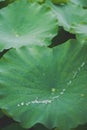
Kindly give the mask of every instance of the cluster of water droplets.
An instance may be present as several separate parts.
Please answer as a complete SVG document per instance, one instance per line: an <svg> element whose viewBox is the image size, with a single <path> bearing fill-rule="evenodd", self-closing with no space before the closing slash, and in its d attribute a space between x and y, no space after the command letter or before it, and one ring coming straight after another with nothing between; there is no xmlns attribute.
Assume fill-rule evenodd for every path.
<svg viewBox="0 0 87 130"><path fill-rule="evenodd" d="M16 106L19 106L17 107L22 106L29 106L31 104L48 104L52 102L49 98L49 101L48 99L44 100L39 100L39 98L37 96L36 99L28 102L22 102Z"/></svg>
<svg viewBox="0 0 87 130"><path fill-rule="evenodd" d="M21 102L18 104L17 105L18 107L23 106L28 106L32 104L50 104L58 99L66 92L67 86L66 89L64 88L59 92L59 90L55 88L52 88L51 91L51 97L48 99L41 100L40 98L36 97L34 100L26 102ZM72 83L73 81L72 80L75 79L80 71L85 65L85 62L83 62L77 70L78 71L75 71L73 75L72 79L71 81L70 79L67 83L68 88ZM57 91L58 93L56 96L54 96ZM82 98L84 95L85 94L81 94Z"/></svg>
<svg viewBox="0 0 87 130"><path fill-rule="evenodd" d="M78 67L77 71L75 71L73 75L72 80L70 80L67 82L68 87L70 85L71 85L73 79L75 79L76 78L78 74L85 65L85 62L84 62L79 66L81 67Z"/></svg>
<svg viewBox="0 0 87 130"><path fill-rule="evenodd" d="M59 97L64 94L64 92L66 91L66 89L62 89L62 91L59 92L59 95L56 96L52 96L54 94L55 95L55 93L58 90L54 88L51 89L51 94L52 94L51 96L53 97L51 97L49 99L42 100L37 97L34 100L31 101L28 101L28 102L21 102L21 103L17 104L18 107L20 107L20 106L28 106L32 104L49 104L53 102L56 99L58 99Z"/></svg>

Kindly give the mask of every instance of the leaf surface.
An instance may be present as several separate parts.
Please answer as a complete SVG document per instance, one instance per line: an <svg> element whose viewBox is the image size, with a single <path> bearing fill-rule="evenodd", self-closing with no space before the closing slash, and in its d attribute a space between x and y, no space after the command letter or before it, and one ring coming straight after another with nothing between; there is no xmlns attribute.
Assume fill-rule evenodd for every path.
<svg viewBox="0 0 87 130"><path fill-rule="evenodd" d="M79 124L81 124L87 122L87 115L86 117L87 109L87 54L86 56L87 48L87 44L80 44L75 40L70 40L66 43L60 45L51 49L49 48L37 46L26 47L22 47L18 49L12 49L4 55L0 61L0 108L4 109L11 117L17 121L19 121L25 128L29 128L36 124L37 123L41 123L50 128L58 127L61 130L68 130L71 128L75 127Z"/></svg>

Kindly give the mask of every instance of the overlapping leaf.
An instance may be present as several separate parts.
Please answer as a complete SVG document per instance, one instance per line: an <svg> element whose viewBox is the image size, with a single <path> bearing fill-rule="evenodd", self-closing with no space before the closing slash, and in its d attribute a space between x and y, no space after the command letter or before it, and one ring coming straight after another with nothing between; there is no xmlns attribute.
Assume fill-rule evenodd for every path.
<svg viewBox="0 0 87 130"><path fill-rule="evenodd" d="M0 12L0 50L6 49L8 48L17 47L17 48L20 46L30 44L48 45L49 45L51 40L57 32L58 27L57 26L57 21L55 16L51 9L47 7L44 5L40 5L36 3L29 2L26 0L21 0L16 2L15 2L11 4L5 8L1 9Z"/></svg>
<svg viewBox="0 0 87 130"><path fill-rule="evenodd" d="M24 127L28 128L32 126L37 123L41 123L48 127L49 128L57 127L61 130L67 130L70 128L77 126L79 124L85 123L87 120L87 115L86 117L87 109L87 54L86 56L87 48L87 44L80 44L76 41L75 40L71 41L68 41L67 43L59 45L59 46L52 49L44 47L37 46L27 47L22 47L18 49L12 49L4 55L2 59L0 61L0 108L4 109L11 116L16 120L20 122Z"/></svg>
<svg viewBox="0 0 87 130"><path fill-rule="evenodd" d="M56 14L58 19L59 25L65 27L63 28L71 33L73 33L77 35L77 37L79 36L78 40L82 42L87 41L87 30L86 32L87 28L86 30L87 26L87 10L83 9L82 7L77 4L68 3L64 5L55 5L51 3L53 2L51 2L48 0L47 0L47 4L53 9Z"/></svg>

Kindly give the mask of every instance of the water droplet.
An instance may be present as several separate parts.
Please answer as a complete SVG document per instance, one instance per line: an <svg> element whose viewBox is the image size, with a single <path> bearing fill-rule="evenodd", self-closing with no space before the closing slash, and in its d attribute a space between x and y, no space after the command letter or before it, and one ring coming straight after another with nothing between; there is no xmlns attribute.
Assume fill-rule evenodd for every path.
<svg viewBox="0 0 87 130"><path fill-rule="evenodd" d="M41 103L46 104L51 103L53 101L51 100L44 100L42 101L41 102Z"/></svg>
<svg viewBox="0 0 87 130"><path fill-rule="evenodd" d="M26 105L27 107L30 103L31 105L31 102L27 102Z"/></svg>
<svg viewBox="0 0 87 130"><path fill-rule="evenodd" d="M24 102L21 102L22 107L24 104Z"/></svg>
<svg viewBox="0 0 87 130"><path fill-rule="evenodd" d="M16 105L19 107L20 105L21 104Z"/></svg>
<svg viewBox="0 0 87 130"><path fill-rule="evenodd" d="M77 78L76 77L78 73L77 71L76 71L73 76L73 78Z"/></svg>
<svg viewBox="0 0 87 130"><path fill-rule="evenodd" d="M85 63L84 61L81 65L82 68L85 64Z"/></svg>
<svg viewBox="0 0 87 130"><path fill-rule="evenodd" d="M32 104L39 103L39 101L35 99L34 101L31 101Z"/></svg>
<svg viewBox="0 0 87 130"><path fill-rule="evenodd" d="M29 103L36 104L47 104L52 102L52 100L36 100L36 99L32 101Z"/></svg>
<svg viewBox="0 0 87 130"><path fill-rule="evenodd" d="M20 36L16 33L15 36L18 37Z"/></svg>
<svg viewBox="0 0 87 130"><path fill-rule="evenodd" d="M57 90L54 88L52 88L51 91L54 92Z"/></svg>
<svg viewBox="0 0 87 130"><path fill-rule="evenodd" d="M51 98L54 99L52 100L57 99L59 98L59 96L55 96Z"/></svg>
<svg viewBox="0 0 87 130"><path fill-rule="evenodd" d="M63 92L67 91L65 90L67 89L63 89Z"/></svg>
<svg viewBox="0 0 87 130"><path fill-rule="evenodd" d="M65 92L60 92L61 95L65 94L63 93Z"/></svg>

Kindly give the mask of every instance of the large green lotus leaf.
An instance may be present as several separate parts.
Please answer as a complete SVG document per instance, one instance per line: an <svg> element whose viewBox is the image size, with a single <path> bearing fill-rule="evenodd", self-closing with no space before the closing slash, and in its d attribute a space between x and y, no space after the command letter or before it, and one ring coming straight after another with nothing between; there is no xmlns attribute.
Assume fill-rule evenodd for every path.
<svg viewBox="0 0 87 130"><path fill-rule="evenodd" d="M7 7L0 10L0 50L1 50L14 47L18 47L24 45L31 44L35 44L44 45L45 42L45 45L49 45L51 40L57 32L58 27L57 26L57 22L56 18L54 14L50 8L46 7L46 5L40 5L36 3L29 2L26 0L21 0L13 3L8 6Z"/></svg>
<svg viewBox="0 0 87 130"><path fill-rule="evenodd" d="M37 46L27 47L23 47L16 49L12 49L5 54L0 61L0 108L7 112L12 118L21 123L24 127L29 128L35 124L37 123L41 123L45 125L46 127L51 128L57 127L61 130L69 130L69 128L75 127L79 124L85 123L87 120L87 80L87 44L81 44L74 40L72 40L51 49L49 48Z"/></svg>

